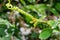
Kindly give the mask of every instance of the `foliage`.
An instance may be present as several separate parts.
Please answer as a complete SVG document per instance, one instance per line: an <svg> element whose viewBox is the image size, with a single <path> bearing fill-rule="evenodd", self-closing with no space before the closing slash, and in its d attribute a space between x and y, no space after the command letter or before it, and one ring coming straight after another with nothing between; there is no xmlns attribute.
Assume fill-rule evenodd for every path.
<svg viewBox="0 0 60 40"><path fill-rule="evenodd" d="M59 15L60 11L60 1L58 0L2 0L4 1L0 0L0 40L25 40L23 39L28 40L52 40L50 39L54 40L57 39L55 40L60 40L59 38L60 36L60 31L59 33L60 29L60 13ZM56 38L53 37L54 35L55 37Z"/></svg>

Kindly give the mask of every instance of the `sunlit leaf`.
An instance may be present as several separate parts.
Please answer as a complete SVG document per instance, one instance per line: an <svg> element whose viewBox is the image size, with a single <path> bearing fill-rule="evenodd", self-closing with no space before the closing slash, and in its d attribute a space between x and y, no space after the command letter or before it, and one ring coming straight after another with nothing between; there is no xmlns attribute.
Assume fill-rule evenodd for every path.
<svg viewBox="0 0 60 40"><path fill-rule="evenodd" d="M42 39L46 39L50 37L52 33L52 29L46 28L48 29L45 29L40 33L39 38Z"/></svg>
<svg viewBox="0 0 60 40"><path fill-rule="evenodd" d="M56 28L58 26L58 22L56 21L50 20L49 22L48 20L48 24L53 28Z"/></svg>

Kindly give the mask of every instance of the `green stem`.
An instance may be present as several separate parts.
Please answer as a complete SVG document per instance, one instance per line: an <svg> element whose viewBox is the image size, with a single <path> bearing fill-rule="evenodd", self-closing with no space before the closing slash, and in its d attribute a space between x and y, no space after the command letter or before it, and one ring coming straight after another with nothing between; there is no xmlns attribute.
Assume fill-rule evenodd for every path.
<svg viewBox="0 0 60 40"><path fill-rule="evenodd" d="M31 18L31 21L29 22L34 23L34 28L36 26L37 22L39 22L39 21L41 22L40 19L35 18L33 16L26 12L15 6L12 6L11 4L8 3L8 4L6 4L6 5L8 9L13 10L20 12L23 15L28 17ZM43 18L41 18L42 21L44 17ZM32 22L31 21L32 21Z"/></svg>
<svg viewBox="0 0 60 40"><path fill-rule="evenodd" d="M33 19L37 20L39 20L33 17L33 16L19 8L15 6L12 6L12 5L8 3L7 5L6 3L6 5L8 9L17 11L21 13L21 14L31 18L33 21Z"/></svg>

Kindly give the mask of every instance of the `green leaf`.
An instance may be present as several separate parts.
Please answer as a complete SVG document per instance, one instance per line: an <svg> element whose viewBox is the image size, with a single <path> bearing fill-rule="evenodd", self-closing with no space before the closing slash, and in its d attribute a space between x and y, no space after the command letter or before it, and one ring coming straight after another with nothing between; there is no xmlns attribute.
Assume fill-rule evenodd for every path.
<svg viewBox="0 0 60 40"><path fill-rule="evenodd" d="M26 4L24 0L20 0L20 1L23 5L27 5Z"/></svg>
<svg viewBox="0 0 60 40"><path fill-rule="evenodd" d="M35 0L26 0L31 3L35 3L37 1Z"/></svg>
<svg viewBox="0 0 60 40"><path fill-rule="evenodd" d="M56 25L56 22L52 20L49 20L48 23L50 26Z"/></svg>
<svg viewBox="0 0 60 40"><path fill-rule="evenodd" d="M5 27L12 26L10 27L15 27L15 25L10 24L9 21L5 20L1 18L0 19L0 27ZM7 25L8 25L8 26L7 26Z"/></svg>
<svg viewBox="0 0 60 40"><path fill-rule="evenodd" d="M58 22L56 21L50 20L49 22L48 20L48 24L53 28L56 28L58 26Z"/></svg>
<svg viewBox="0 0 60 40"><path fill-rule="evenodd" d="M52 33L52 29L48 28L46 29L45 29L40 33L39 38L41 39L45 39L49 38Z"/></svg>
<svg viewBox="0 0 60 40"><path fill-rule="evenodd" d="M60 19L58 19L58 23L60 24Z"/></svg>
<svg viewBox="0 0 60 40"><path fill-rule="evenodd" d="M32 32L31 37L32 38L37 38L39 34L35 32Z"/></svg>
<svg viewBox="0 0 60 40"><path fill-rule="evenodd" d="M27 5L26 7L27 9L31 9L31 10L35 9L34 6L35 5Z"/></svg>
<svg viewBox="0 0 60 40"><path fill-rule="evenodd" d="M47 7L45 4L39 4L34 6L37 12L38 12L42 15L45 15L45 11Z"/></svg>
<svg viewBox="0 0 60 40"><path fill-rule="evenodd" d="M28 24L32 19L30 17L26 16L25 19Z"/></svg>
<svg viewBox="0 0 60 40"><path fill-rule="evenodd" d="M37 25L35 26L37 26L41 29L50 28L50 25L46 23L48 22L37 22Z"/></svg>
<svg viewBox="0 0 60 40"><path fill-rule="evenodd" d="M47 0L44 0L45 3Z"/></svg>
<svg viewBox="0 0 60 40"><path fill-rule="evenodd" d="M38 14L34 11L31 11L30 14L34 17L38 19L39 18Z"/></svg>
<svg viewBox="0 0 60 40"><path fill-rule="evenodd" d="M0 18L0 24L5 24L5 25L10 23L6 20L2 20L4 19Z"/></svg>
<svg viewBox="0 0 60 40"><path fill-rule="evenodd" d="M0 37L0 40L11 40L11 36L12 36L10 33L8 37L3 36L5 37Z"/></svg>
<svg viewBox="0 0 60 40"><path fill-rule="evenodd" d="M38 4L34 5L30 5L26 6L26 8L37 12L38 13L43 14L41 15L45 15L45 11L47 7L45 4Z"/></svg>
<svg viewBox="0 0 60 40"><path fill-rule="evenodd" d="M8 28L7 31L8 33L12 33L15 29L12 27ZM13 30L12 31L12 29L13 29Z"/></svg>
<svg viewBox="0 0 60 40"><path fill-rule="evenodd" d="M4 29L5 30L4 28L0 28L0 37L6 36L5 35Z"/></svg>
<svg viewBox="0 0 60 40"><path fill-rule="evenodd" d="M58 16L59 15L58 11L54 8L51 8L50 10L54 15Z"/></svg>
<svg viewBox="0 0 60 40"><path fill-rule="evenodd" d="M60 3L56 3L55 7L59 12L60 10Z"/></svg>

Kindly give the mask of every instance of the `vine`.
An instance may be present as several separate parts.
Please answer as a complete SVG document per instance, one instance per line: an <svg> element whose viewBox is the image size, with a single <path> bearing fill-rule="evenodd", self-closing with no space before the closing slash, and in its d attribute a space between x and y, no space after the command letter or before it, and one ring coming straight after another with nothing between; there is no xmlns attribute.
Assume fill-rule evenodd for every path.
<svg viewBox="0 0 60 40"><path fill-rule="evenodd" d="M18 39L23 40L23 38L20 38L24 36L26 38L27 35L28 39L26 40L35 40L36 37L36 40L41 40L39 39L44 40L50 40L50 38L54 38L52 40L55 38L52 36L56 36L56 34L58 34L57 37L59 34L58 33L60 32L60 19L57 17L59 16L58 13L59 15L58 9L60 12L59 8L60 6L59 5L60 3L58 3L55 5L54 6L54 1L53 0L49 0L48 2L48 0L44 0L44 4L41 0L42 3L39 3L41 1L35 0L34 1L34 2L31 0L28 1L28 0L8 0L8 3L7 3L5 7L3 6L0 7L3 8L3 9L0 13L1 13L0 24L1 27L0 28L1 32L0 30L0 37L3 37L4 35L4 37L9 34L10 36L10 33L12 37L17 37ZM39 2L36 4L33 4L37 1ZM16 6L13 6L14 5L16 5L17 2L19 4ZM4 2L5 4L7 1L7 0ZM4 16L5 14L3 13L6 13L6 16ZM7 9L4 9L5 8L7 7ZM13 5L12 5L12 1L13 3ZM25 2L27 1L28 3ZM46 21L44 20L47 19ZM56 20L55 18L56 16ZM16 38L12 38L14 39ZM19 3L20 2L22 3ZM22 8L19 8L20 7ZM13 11L10 11L11 10ZM26 12L27 11L29 12ZM51 14L52 13L54 14ZM59 32L56 32L57 31Z"/></svg>
<svg viewBox="0 0 60 40"><path fill-rule="evenodd" d="M42 16L42 17L38 19L33 17L33 16L19 8L10 4L10 0L8 0L8 3L6 5L8 9L17 11L21 13L21 14L31 18L31 19L30 23L34 23L34 26L35 28L38 22L42 22L42 20L47 16ZM47 21L46 23L48 24Z"/></svg>

